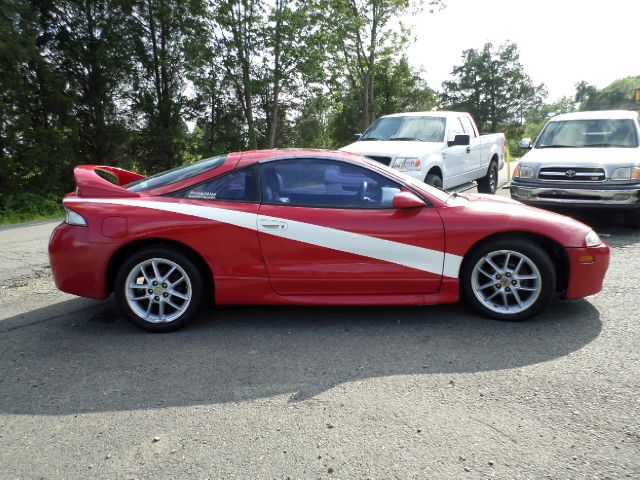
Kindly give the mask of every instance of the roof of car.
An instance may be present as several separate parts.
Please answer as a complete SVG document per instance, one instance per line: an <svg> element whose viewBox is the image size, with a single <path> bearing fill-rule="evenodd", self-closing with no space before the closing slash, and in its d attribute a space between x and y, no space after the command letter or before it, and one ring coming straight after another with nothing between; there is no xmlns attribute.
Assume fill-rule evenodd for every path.
<svg viewBox="0 0 640 480"><path fill-rule="evenodd" d="M417 116L447 117L465 116L469 114L465 112L445 111L423 111L421 112L411 112L397 113L383 116L384 118L389 117Z"/></svg>
<svg viewBox="0 0 640 480"><path fill-rule="evenodd" d="M622 110L604 110L600 111L591 111L577 112L558 115L550 119L550 121L584 120L599 119L634 119L638 118L639 112Z"/></svg>

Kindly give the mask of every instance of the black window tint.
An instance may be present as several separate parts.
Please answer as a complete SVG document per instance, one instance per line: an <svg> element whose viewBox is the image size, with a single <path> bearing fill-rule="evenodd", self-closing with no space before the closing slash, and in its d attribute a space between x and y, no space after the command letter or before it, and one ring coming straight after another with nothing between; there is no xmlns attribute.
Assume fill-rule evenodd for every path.
<svg viewBox="0 0 640 480"><path fill-rule="evenodd" d="M258 202L258 194L256 173L257 167L250 167L244 169L232 172L213 179L199 185L186 190L181 191L177 196L190 199L199 200L217 200L251 202Z"/></svg>
<svg viewBox="0 0 640 480"><path fill-rule="evenodd" d="M263 202L271 204L286 204L300 206L346 208L391 208L393 196L401 190L400 185L372 171L342 162L328 160L300 159L271 162L261 166L262 196Z"/></svg>
<svg viewBox="0 0 640 480"><path fill-rule="evenodd" d="M125 188L134 191L143 191L158 188L190 178L222 165L228 156L225 155L221 156L204 159L189 165L181 166L128 184Z"/></svg>

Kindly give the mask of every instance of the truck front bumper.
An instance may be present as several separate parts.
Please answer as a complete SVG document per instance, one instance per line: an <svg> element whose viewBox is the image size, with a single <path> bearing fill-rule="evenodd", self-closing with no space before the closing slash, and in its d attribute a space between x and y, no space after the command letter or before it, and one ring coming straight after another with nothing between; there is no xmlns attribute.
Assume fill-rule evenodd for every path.
<svg viewBox="0 0 640 480"><path fill-rule="evenodd" d="M529 184L513 181L510 190L512 198L526 204L543 206L548 205L579 207L611 208L626 209L640 208L640 184L624 185L596 185L592 186L559 184L552 185Z"/></svg>

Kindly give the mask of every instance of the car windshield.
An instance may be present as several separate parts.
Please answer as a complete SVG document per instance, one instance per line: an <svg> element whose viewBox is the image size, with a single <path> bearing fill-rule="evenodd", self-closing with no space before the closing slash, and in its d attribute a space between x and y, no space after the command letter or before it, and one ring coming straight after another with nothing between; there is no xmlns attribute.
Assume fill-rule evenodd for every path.
<svg viewBox="0 0 640 480"><path fill-rule="evenodd" d="M132 191L145 191L161 187L187 179L195 176L217 167L226 161L227 155L222 155L201 160L192 164L182 166L169 170L160 173L128 184L125 188Z"/></svg>
<svg viewBox="0 0 640 480"><path fill-rule="evenodd" d="M636 129L633 121L629 119L590 119L584 120L553 121L548 123L538 138L534 148L596 148L600 147L621 148L633 148L638 147L638 141Z"/></svg>
<svg viewBox="0 0 640 480"><path fill-rule="evenodd" d="M418 116L399 116L397 117L383 117L377 120L361 137L359 141L373 141L377 140L394 141L409 141L442 142L444 139L445 125L445 119L441 117L426 116L422 117Z"/></svg>

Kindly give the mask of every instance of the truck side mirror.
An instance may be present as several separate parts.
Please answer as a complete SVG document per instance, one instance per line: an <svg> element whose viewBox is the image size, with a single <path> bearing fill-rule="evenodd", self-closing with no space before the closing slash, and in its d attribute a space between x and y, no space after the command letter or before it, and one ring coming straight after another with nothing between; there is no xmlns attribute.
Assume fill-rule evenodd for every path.
<svg viewBox="0 0 640 480"><path fill-rule="evenodd" d="M470 135L462 134L455 135L455 136L453 141L448 141L447 143L449 147L456 146L466 146L470 145Z"/></svg>
<svg viewBox="0 0 640 480"><path fill-rule="evenodd" d="M523 138L519 143L519 147L525 149L530 149L532 148L531 143L531 139L529 138Z"/></svg>
<svg viewBox="0 0 640 480"><path fill-rule="evenodd" d="M353 134L353 141L358 141L362 136L362 134L360 133L355 133L357 134Z"/></svg>

